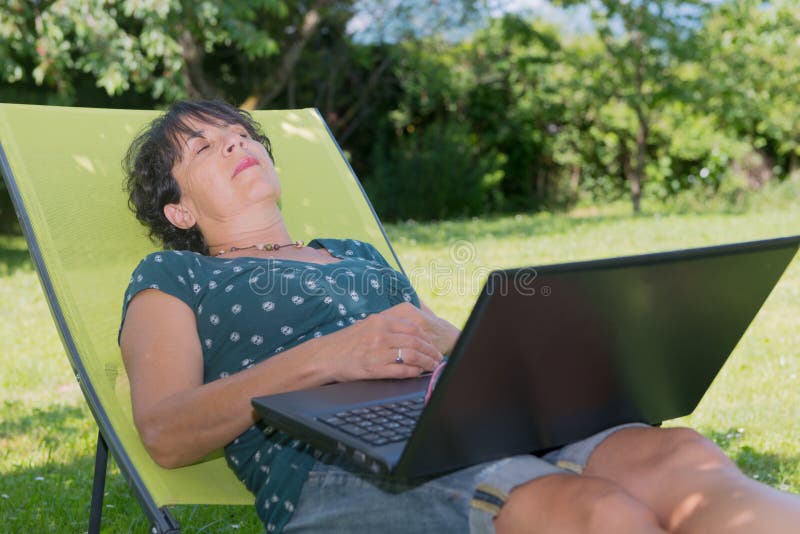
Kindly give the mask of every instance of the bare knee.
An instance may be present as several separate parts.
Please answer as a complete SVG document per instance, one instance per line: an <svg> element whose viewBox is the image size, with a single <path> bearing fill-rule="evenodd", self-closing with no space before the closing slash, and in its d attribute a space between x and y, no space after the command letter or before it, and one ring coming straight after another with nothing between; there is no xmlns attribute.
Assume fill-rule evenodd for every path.
<svg viewBox="0 0 800 534"><path fill-rule="evenodd" d="M614 483L592 477L565 475L553 475L521 486L515 489L495 520L496 531L500 533L550 532L661 532L656 516L653 512Z"/></svg>
<svg viewBox="0 0 800 534"><path fill-rule="evenodd" d="M584 473L617 482L628 490L664 484L676 477L685 477L688 471L696 472L701 471L708 472L714 470L736 471L735 465L714 443L695 431L687 428L633 428L621 430L610 436L591 456Z"/></svg>
<svg viewBox="0 0 800 534"><path fill-rule="evenodd" d="M645 532L658 528L658 522L655 513L615 484L595 479L587 479L588 484L583 484L577 495L576 504L581 516L585 532Z"/></svg>
<svg viewBox="0 0 800 534"><path fill-rule="evenodd" d="M722 469L736 469L735 465L717 445L694 430L686 428L671 428L662 430L663 436L658 448L654 452L655 457L651 465L664 471L664 475L684 469L706 471Z"/></svg>

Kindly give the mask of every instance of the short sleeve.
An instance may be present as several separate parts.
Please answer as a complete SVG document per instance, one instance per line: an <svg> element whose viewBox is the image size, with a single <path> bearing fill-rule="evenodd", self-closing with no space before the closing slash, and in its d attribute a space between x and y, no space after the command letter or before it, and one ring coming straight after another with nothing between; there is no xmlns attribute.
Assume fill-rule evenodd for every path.
<svg viewBox="0 0 800 534"><path fill-rule="evenodd" d="M356 242L361 244L359 245L364 248L363 252L365 256L374 261L392 269L397 269L394 265L390 264L378 250L378 249L369 243L361 242Z"/></svg>
<svg viewBox="0 0 800 534"><path fill-rule="evenodd" d="M350 239L342 240L343 253L344 257L353 256L359 257L378 264L384 268L384 273L392 273L384 282L388 282L389 293L397 297L390 299L393 305L404 301L409 302L420 308L421 306L419 298L410 281L405 274L400 271L393 265L389 263L376 247L369 243ZM354 252L348 255L348 250Z"/></svg>
<svg viewBox="0 0 800 534"><path fill-rule="evenodd" d="M396 267L388 262L380 252L371 244L366 242L353 239L315 239L315 241L333 255L345 259L350 259L357 258L375 262L383 266L394 270Z"/></svg>
<svg viewBox="0 0 800 534"><path fill-rule="evenodd" d="M196 309L203 283L200 279L201 271L200 264L193 253L181 251L164 251L148 255L140 262L133 272L124 295L120 325L120 332L125 319L129 303L140 292L147 289L156 289L179 299L192 309Z"/></svg>

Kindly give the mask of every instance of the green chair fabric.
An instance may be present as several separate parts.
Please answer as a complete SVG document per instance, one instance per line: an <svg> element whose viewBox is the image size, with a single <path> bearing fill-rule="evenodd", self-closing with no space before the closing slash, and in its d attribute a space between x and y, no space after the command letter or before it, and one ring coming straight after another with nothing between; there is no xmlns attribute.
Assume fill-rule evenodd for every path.
<svg viewBox="0 0 800 534"><path fill-rule="evenodd" d="M121 160L130 141L158 112L151 111L96 109L0 104L0 152L3 174L12 196L47 298L75 373L104 438L141 503L154 522L152 509L177 504L253 504L253 497L226 467L221 453L197 465L171 470L158 467L145 451L132 421L129 387L116 340L121 308L121 299L131 272L141 257L156 249L128 209L122 186ZM270 137L283 190L282 211L293 238L308 240L314 237L350 237L371 242L399 267L399 263L361 186L318 112L312 109L280 111L258 111L253 114Z"/></svg>

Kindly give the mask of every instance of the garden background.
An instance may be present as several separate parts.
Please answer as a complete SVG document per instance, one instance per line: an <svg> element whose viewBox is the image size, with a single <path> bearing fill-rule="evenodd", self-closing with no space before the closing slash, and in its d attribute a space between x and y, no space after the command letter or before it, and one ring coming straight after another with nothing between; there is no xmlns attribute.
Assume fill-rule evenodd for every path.
<svg viewBox="0 0 800 534"><path fill-rule="evenodd" d="M248 109L317 107L332 129L373 202L407 270L422 273L415 283L433 308L461 325L479 288L448 295L423 275L433 264L477 274L486 269L591 258L800 233L800 6L790 1L719 0L711 1L525 1L259 0L196 1L182 0L7 0L0 8L0 101L94 107L161 108L182 97L222 98ZM96 429L70 371L4 190L0 190L0 519L10 531L85 531ZM800 492L800 356L800 264L795 260L695 414L686 421L719 443L750 474L788 491ZM108 532L146 532L145 520L118 472L109 479L104 524ZM189 531L258 530L252 510L184 507L176 514ZM459 254L468 243L469 261Z"/></svg>

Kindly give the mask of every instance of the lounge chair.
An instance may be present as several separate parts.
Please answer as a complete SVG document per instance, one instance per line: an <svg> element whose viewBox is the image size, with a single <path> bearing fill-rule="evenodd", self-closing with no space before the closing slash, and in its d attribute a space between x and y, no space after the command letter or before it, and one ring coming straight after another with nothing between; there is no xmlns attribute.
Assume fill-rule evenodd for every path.
<svg viewBox="0 0 800 534"><path fill-rule="evenodd" d="M141 257L156 249L128 209L122 183L121 159L133 136L158 113L151 111L117 110L0 104L0 163L48 303L76 377L99 428L91 506L89 533L99 532L108 452L109 448L152 525L152 533L177 532L181 529L166 507L181 504L252 504L255 500L225 464L221 452L195 465L171 470L160 468L145 451L133 423L128 383L117 342L122 297L131 272ZM319 113L312 109L281 111L259 111L254 113L272 141L285 199L282 203L283 216L293 237L306 240L316 237L350 237L371 242L400 267L382 227L358 181Z"/></svg>

